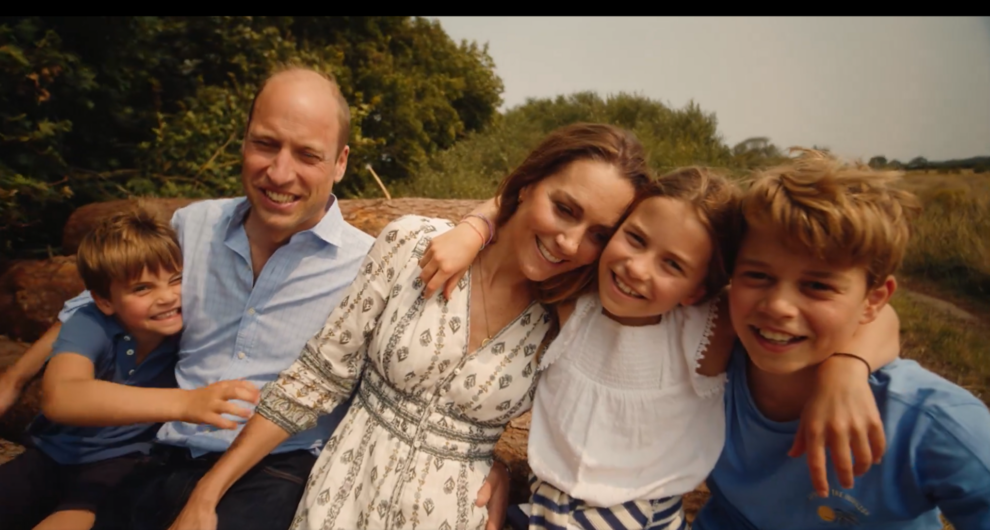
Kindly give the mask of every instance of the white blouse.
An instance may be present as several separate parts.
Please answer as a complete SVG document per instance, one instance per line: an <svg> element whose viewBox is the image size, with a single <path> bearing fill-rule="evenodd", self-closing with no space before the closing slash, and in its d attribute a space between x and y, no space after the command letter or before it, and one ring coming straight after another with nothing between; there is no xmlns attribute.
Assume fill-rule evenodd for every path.
<svg viewBox="0 0 990 530"><path fill-rule="evenodd" d="M651 500L690 492L706 479L721 453L725 436L724 395L725 374L707 378L694 371L706 348L716 320L716 302L671 310L656 326L626 327L605 316L597 294L579 298L574 312L546 353L539 368L544 371L536 391L528 449L529 462L535 475L574 497L598 507L612 506L633 500Z"/></svg>

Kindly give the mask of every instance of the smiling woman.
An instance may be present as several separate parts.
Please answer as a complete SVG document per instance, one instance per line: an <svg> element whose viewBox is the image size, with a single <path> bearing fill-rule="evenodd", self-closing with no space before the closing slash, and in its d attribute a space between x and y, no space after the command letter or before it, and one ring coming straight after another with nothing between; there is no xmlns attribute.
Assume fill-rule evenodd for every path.
<svg viewBox="0 0 990 530"><path fill-rule="evenodd" d="M295 363L266 388L256 414L230 449L199 483L173 529L212 528L219 499L252 466L292 433L304 430L356 392L354 403L315 465L292 527L401 528L408 522L423 528L482 528L488 513L474 501L493 465L493 447L507 424L532 406L540 350L552 325L552 308L541 303L543 284L572 273L569 279L554 284L556 294L574 291L584 285L605 240L640 186L649 182L642 148L630 133L607 125L576 124L551 133L504 182L496 231L497 241L480 252L467 276L449 297L424 294L418 263L433 238L452 228L448 221L409 216L387 225L372 248L359 275L322 330L310 340ZM258 189L270 194L266 175Z"/></svg>

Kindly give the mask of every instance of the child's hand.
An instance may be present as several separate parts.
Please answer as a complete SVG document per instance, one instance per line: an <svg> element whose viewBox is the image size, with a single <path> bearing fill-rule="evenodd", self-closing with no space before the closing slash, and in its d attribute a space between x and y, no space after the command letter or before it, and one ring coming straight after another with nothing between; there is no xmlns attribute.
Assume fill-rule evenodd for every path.
<svg viewBox="0 0 990 530"><path fill-rule="evenodd" d="M481 236L487 232L487 227L478 230L476 225L467 226L474 218L469 218L452 229L432 239L418 265L423 269L419 277L425 283L424 296L428 298L442 286L445 298L450 299L457 284L467 271L480 251L485 240ZM484 224L478 220L478 225Z"/></svg>
<svg viewBox="0 0 990 530"><path fill-rule="evenodd" d="M235 405L229 401L235 399L256 404L260 398L260 391L249 382L241 380L218 381L207 386L186 392L180 420L188 423L207 424L223 429L234 429L238 426L237 422L222 417L221 414L229 414L246 419L250 417L252 411Z"/></svg>
<svg viewBox="0 0 990 530"><path fill-rule="evenodd" d="M868 371L861 361L847 357L832 356L818 367L815 388L802 413L799 429L789 455L795 458L807 451L807 460L814 488L823 497L828 495L829 488L827 475L825 449L827 444L842 488L852 488L855 476L863 475L873 463L879 463L886 448L884 429L875 398L868 382Z"/></svg>

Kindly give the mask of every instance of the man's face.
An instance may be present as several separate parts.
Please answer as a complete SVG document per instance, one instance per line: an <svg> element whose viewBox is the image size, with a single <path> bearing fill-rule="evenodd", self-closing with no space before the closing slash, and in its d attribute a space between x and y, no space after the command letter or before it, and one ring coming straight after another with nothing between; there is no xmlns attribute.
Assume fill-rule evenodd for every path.
<svg viewBox="0 0 990 530"><path fill-rule="evenodd" d="M762 371L780 375L791 374L816 365L844 347L860 325L871 322L893 292L892 278L876 289L867 289L865 268L860 266L843 266L830 264L813 256L785 247L778 233L759 227L749 227L742 243L732 279L729 295L729 304L733 325L752 362Z"/></svg>
<svg viewBox="0 0 990 530"><path fill-rule="evenodd" d="M333 185L344 176L349 151L347 146L337 153L339 128L338 109L327 80L312 72L290 71L278 74L270 80L256 101L243 147L242 181L246 195L252 206L248 222L250 226L261 231L274 242L282 242L298 232L312 228L322 219L331 196Z"/></svg>

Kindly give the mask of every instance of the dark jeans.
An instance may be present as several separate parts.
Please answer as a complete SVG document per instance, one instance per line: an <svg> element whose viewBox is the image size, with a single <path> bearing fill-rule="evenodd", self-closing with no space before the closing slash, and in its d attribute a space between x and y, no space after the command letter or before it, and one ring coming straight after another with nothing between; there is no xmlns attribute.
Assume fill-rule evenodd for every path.
<svg viewBox="0 0 990 530"><path fill-rule="evenodd" d="M162 446L154 452L152 461L131 473L99 508L93 530L166 530L181 511L197 483L211 468L221 454L210 454L193 459L187 449ZM226 494L217 507L218 530L286 530L291 523L316 457L302 450L269 455L240 479Z"/></svg>
<svg viewBox="0 0 990 530"><path fill-rule="evenodd" d="M36 448L29 447L20 455L0 467L0 530L30 530L55 511L72 510L82 510L94 512L107 496L145 457L137 453L86 464L61 465Z"/></svg>

